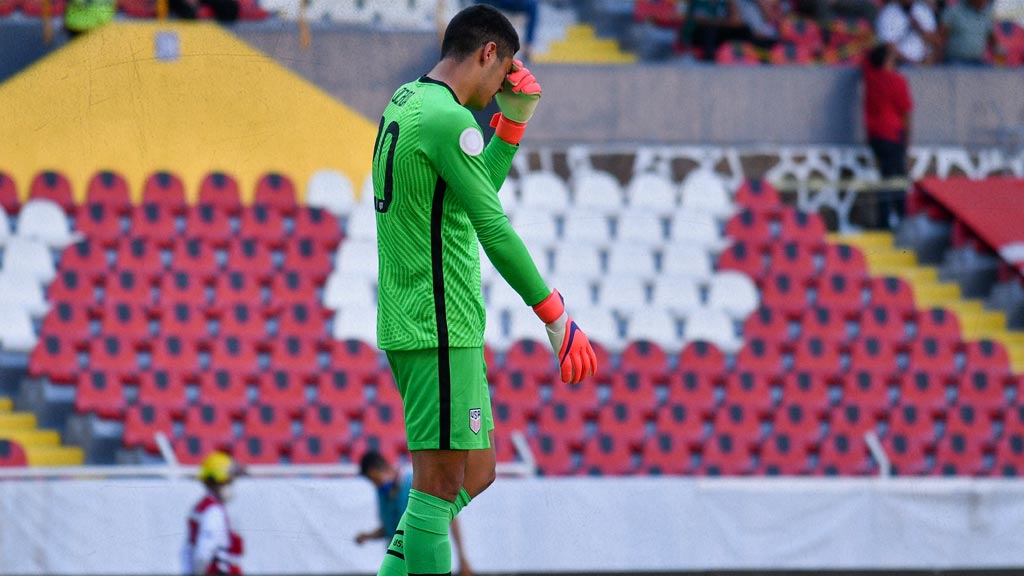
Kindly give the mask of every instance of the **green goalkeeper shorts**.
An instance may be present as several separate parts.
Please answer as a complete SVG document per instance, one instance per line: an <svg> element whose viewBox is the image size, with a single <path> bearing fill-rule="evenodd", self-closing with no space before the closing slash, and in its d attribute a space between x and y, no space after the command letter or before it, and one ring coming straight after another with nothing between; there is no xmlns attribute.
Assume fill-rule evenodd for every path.
<svg viewBox="0 0 1024 576"><path fill-rule="evenodd" d="M405 423L409 450L447 449L454 450L473 450L490 448L489 434L494 428L483 348L459 348L435 349L386 352L396 383L403 400Z"/></svg>

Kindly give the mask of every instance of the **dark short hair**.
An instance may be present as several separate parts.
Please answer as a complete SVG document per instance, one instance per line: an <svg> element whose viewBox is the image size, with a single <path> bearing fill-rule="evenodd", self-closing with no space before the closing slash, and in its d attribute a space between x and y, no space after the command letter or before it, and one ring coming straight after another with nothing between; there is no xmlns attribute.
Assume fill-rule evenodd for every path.
<svg viewBox="0 0 1024 576"><path fill-rule="evenodd" d="M498 56L502 58L514 55L520 48L518 33L506 17L497 9L489 5L477 4L464 9L455 15L448 25L442 42L441 59L449 58L461 61L492 40L497 44Z"/></svg>
<svg viewBox="0 0 1024 576"><path fill-rule="evenodd" d="M886 43L880 43L876 45L868 52L867 57L868 61L873 68L881 68L884 66L885 62L888 57L890 48Z"/></svg>
<svg viewBox="0 0 1024 576"><path fill-rule="evenodd" d="M360 474L365 477L368 477L370 472L376 470L385 469L389 467L389 464L382 454L375 450L369 450L360 458Z"/></svg>

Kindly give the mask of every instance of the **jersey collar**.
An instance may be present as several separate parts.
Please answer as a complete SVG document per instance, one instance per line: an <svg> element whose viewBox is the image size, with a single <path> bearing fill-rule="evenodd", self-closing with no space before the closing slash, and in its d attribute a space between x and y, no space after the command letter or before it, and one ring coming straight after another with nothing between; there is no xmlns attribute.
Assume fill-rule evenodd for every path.
<svg viewBox="0 0 1024 576"><path fill-rule="evenodd" d="M445 87L451 94L453 98L457 103L461 105L458 97L453 89L446 83L442 81L431 78L426 75L420 77L419 81L423 83L436 84Z"/></svg>

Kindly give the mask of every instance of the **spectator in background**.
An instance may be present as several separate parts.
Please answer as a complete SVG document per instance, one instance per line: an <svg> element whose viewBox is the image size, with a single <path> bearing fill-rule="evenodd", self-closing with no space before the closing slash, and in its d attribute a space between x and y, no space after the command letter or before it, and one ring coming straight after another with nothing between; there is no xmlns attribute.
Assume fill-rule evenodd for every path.
<svg viewBox="0 0 1024 576"><path fill-rule="evenodd" d="M518 55L521 60L529 60L534 43L538 16L538 0L478 0L477 3L490 5L507 13L518 14L523 14L526 18L524 42Z"/></svg>
<svg viewBox="0 0 1024 576"><path fill-rule="evenodd" d="M206 493L192 510L187 523L187 540L183 552L184 574L226 574L241 575L240 558L243 552L242 538L231 529L225 504L231 500L234 480L242 473L241 469L227 453L213 451L201 463L198 479L205 485Z"/></svg>
<svg viewBox="0 0 1024 576"><path fill-rule="evenodd" d="M953 64L962 64L983 65L986 48L990 48L995 56L1000 50L994 34L994 23L990 0L962 0L946 8L942 15L941 35L945 52L945 62Z"/></svg>
<svg viewBox="0 0 1024 576"><path fill-rule="evenodd" d="M69 0L65 9L65 29L70 38L74 38L86 32L99 28L113 20L116 10L116 0Z"/></svg>
<svg viewBox="0 0 1024 576"><path fill-rule="evenodd" d="M372 482L377 491L378 514L380 525L376 530L359 533L354 540L360 545L369 540L386 539L390 542L395 535L402 516L406 509L412 484L412 471L403 471L393 466L377 451L371 450L363 455L360 461L360 474ZM452 519L450 526L460 570L460 576L472 576L473 574L464 553L459 526L457 519Z"/></svg>
<svg viewBox="0 0 1024 576"><path fill-rule="evenodd" d="M685 19L681 32L683 45L699 49L701 59L714 60L719 47L726 42L735 41L749 42L761 48L769 48L777 42L777 29L769 19L760 0L691 0L688 5Z"/></svg>
<svg viewBox="0 0 1024 576"><path fill-rule="evenodd" d="M907 174L906 157L910 134L913 103L907 79L896 69L897 53L891 45L883 43L876 46L868 53L862 68L865 86L864 110L867 135L881 177L885 180L904 178ZM904 214L905 187L895 187L875 193L877 201L871 224L875 228L893 227Z"/></svg>
<svg viewBox="0 0 1024 576"><path fill-rule="evenodd" d="M879 13L876 22L876 33L880 41L896 46L899 57L902 61L918 64L934 62L940 40L938 34L935 16L930 7L920 0L889 0Z"/></svg>
<svg viewBox="0 0 1024 576"><path fill-rule="evenodd" d="M200 8L207 7L211 9L216 20L222 23L234 22L238 19L240 11L240 4L238 0L169 0L169 9L172 14L184 19L197 19Z"/></svg>

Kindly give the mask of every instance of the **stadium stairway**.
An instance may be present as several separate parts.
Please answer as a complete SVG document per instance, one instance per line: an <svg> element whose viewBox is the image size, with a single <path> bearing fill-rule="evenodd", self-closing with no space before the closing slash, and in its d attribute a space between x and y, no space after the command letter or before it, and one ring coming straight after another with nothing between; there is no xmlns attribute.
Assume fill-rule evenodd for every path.
<svg viewBox="0 0 1024 576"><path fill-rule="evenodd" d="M940 280L936 266L920 265L913 250L895 245L894 234L887 232L864 232L858 234L830 235L830 241L839 241L856 246L864 252L870 272L874 275L897 276L907 281L912 287L917 305L922 308L943 308L956 314L960 322L964 338L970 340L991 340L1000 342L1006 347L1014 372L1024 371L1024 333L1008 330L1006 317L1003 312L986 309L983 300L963 297L957 282Z"/></svg>
<svg viewBox="0 0 1024 576"><path fill-rule="evenodd" d="M13 401L7 397L0 397L0 440L9 440L17 443L24 449L29 466L71 466L84 464L83 452L80 448L61 446L59 434L55 431L39 429L34 414L23 412L14 412Z"/></svg>
<svg viewBox="0 0 1024 576"><path fill-rule="evenodd" d="M622 51L617 42L612 39L598 38L592 26L585 24L575 24L567 27L564 38L550 42L545 53L539 53L534 56L534 61L545 63L600 64L619 64L636 62L636 55Z"/></svg>

